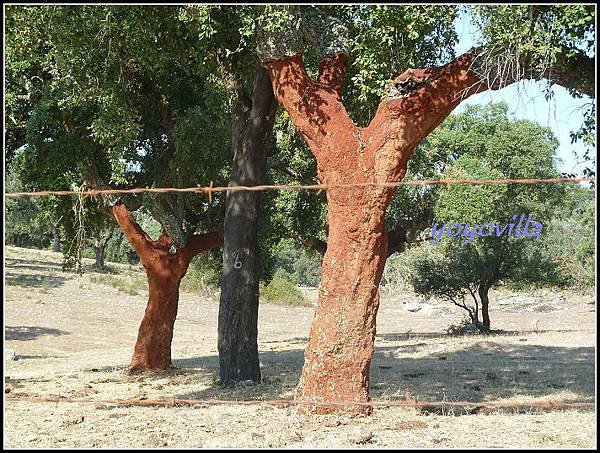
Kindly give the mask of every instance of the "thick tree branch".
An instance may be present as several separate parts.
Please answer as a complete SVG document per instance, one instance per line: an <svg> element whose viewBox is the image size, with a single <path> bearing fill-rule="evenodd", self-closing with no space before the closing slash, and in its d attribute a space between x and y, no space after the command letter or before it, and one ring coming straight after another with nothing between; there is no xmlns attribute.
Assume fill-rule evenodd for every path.
<svg viewBox="0 0 600 453"><path fill-rule="evenodd" d="M396 78L388 88L384 99L381 103L376 114L368 128L370 137L382 133L382 125L387 125L389 130L396 131L402 127L404 139L410 141L409 148L413 148L436 127L466 98L489 89L496 90L523 79L532 78L546 78L553 82L594 97L593 75L595 70L593 59L584 56L577 58L577 65L567 61L563 55L559 55L551 68L529 67L523 61L510 61L510 56L504 56L496 61L489 56L487 49L477 48L462 55L444 66L416 70L410 69ZM389 138L397 138L397 133L388 133Z"/></svg>
<svg viewBox="0 0 600 453"><path fill-rule="evenodd" d="M471 68L474 59L472 54L466 53L444 66L416 70L410 69L396 78L388 97L381 102L375 116L367 128L367 135L373 137L381 137L385 139L398 139L398 132L402 131L403 148L412 150L418 143L443 121L461 101L474 94L489 89Z"/></svg>
<svg viewBox="0 0 600 453"><path fill-rule="evenodd" d="M106 236L104 238L101 243L102 248L106 248L108 244L114 233L114 225L110 227L108 232Z"/></svg>
<svg viewBox="0 0 600 453"><path fill-rule="evenodd" d="M388 252L387 256L388 258L395 253L400 253L404 251L406 247L407 239L407 231L402 226L393 230L387 231L388 245Z"/></svg>
<svg viewBox="0 0 600 453"><path fill-rule="evenodd" d="M324 89L328 89L335 93L340 101L342 96L344 78L347 67L348 59L347 55L340 53L335 53L327 56L320 61L319 83Z"/></svg>
<svg viewBox="0 0 600 453"><path fill-rule="evenodd" d="M301 175L297 174L290 169L281 159L279 155L276 155L267 157L266 168L267 170L271 169L280 171L284 173L294 179L299 181L302 180Z"/></svg>
<svg viewBox="0 0 600 453"><path fill-rule="evenodd" d="M318 128L319 122L313 119L317 107L324 104L317 92L318 87L307 75L302 57L298 55L281 59L268 61L263 63L269 73L273 86L274 93L278 101L286 110L300 133L308 140L313 142L318 140L318 135L321 133ZM321 115L321 126L325 123L325 118Z"/></svg>
<svg viewBox="0 0 600 453"><path fill-rule="evenodd" d="M140 259L143 265L146 266L150 264L154 242L133 218L122 200L118 200L116 204L110 207L110 211L114 217L123 233Z"/></svg>
<svg viewBox="0 0 600 453"><path fill-rule="evenodd" d="M164 231L172 241L176 248L184 247L186 243L187 237L182 223L176 214L177 208L172 204L167 195L163 194L145 194L144 199L145 205L152 215L161 225Z"/></svg>
<svg viewBox="0 0 600 453"><path fill-rule="evenodd" d="M317 252L323 257L327 249L327 244L326 242L314 237L308 238L304 238L299 236L295 236L292 238L302 245Z"/></svg>
<svg viewBox="0 0 600 453"><path fill-rule="evenodd" d="M223 233L215 231L203 234L193 234L188 240L187 244L182 248L178 250L177 255L180 256L186 268L193 257L205 251L214 249L223 245Z"/></svg>
<svg viewBox="0 0 600 453"><path fill-rule="evenodd" d="M318 162L324 162L331 153L327 152L328 148L335 149L337 143L341 142L341 136L356 136L357 128L353 123L340 99L342 75L347 61L345 55L337 54L327 58L324 68L323 79L327 81L328 85L323 85L310 79L305 70L302 57L298 55L264 62L272 81L275 96L288 113L300 135L305 139Z"/></svg>
<svg viewBox="0 0 600 453"><path fill-rule="evenodd" d="M555 64L542 76L546 78L551 82L562 86L568 89L573 89L590 97L595 99L595 73L596 67L594 59L581 53L569 60L562 54L558 55Z"/></svg>
<svg viewBox="0 0 600 453"><path fill-rule="evenodd" d="M406 247L407 239L407 235L406 230L402 227L398 228L387 232L388 244L388 252L387 256L388 258L395 253L400 253L404 251ZM302 245L308 248L316 251L323 256L327 250L327 242L321 240L313 237L309 238L304 238L299 236L295 236L292 238Z"/></svg>
<svg viewBox="0 0 600 453"><path fill-rule="evenodd" d="M468 289L475 303L475 313L478 314L479 310L479 302L474 292L470 286L471 285L468 285Z"/></svg>
<svg viewBox="0 0 600 453"><path fill-rule="evenodd" d="M446 297L450 302L459 307L467 311L472 321L475 322L478 320L478 312L474 310L470 307L465 304L464 300L464 296L461 304L452 297L448 295L446 295Z"/></svg>

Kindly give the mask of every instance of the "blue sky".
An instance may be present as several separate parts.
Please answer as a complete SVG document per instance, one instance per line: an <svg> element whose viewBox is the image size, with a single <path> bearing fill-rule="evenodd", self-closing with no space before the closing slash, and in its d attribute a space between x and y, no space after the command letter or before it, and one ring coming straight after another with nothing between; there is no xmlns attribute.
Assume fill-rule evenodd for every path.
<svg viewBox="0 0 600 453"><path fill-rule="evenodd" d="M586 96L580 99L575 99L569 95L566 89L555 84L552 88L554 95L553 99L546 100L544 96L544 82L527 80L519 82L497 91L487 91L473 96L463 102L455 111L455 114L463 110L465 105L505 101L508 105L515 119L529 119L552 129L560 144L555 155L560 159L558 166L560 172L574 173L580 175L586 164L578 164L572 151L576 151L581 157L586 148L580 141L571 145L570 132L578 130L582 124L585 105L591 103L592 99ZM470 25L468 16L461 13L455 22L459 42L455 48L458 56L473 47L477 39L475 29ZM595 149L593 155L595 159Z"/></svg>

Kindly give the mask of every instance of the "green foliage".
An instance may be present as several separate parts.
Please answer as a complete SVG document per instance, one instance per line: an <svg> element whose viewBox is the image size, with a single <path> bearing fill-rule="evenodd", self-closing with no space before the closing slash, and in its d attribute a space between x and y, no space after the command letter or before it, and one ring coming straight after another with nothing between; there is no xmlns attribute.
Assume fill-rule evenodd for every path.
<svg viewBox="0 0 600 453"><path fill-rule="evenodd" d="M292 239L300 243L301 239L312 238L324 239L326 228L326 202L323 193L318 195L313 191L274 191L262 193L261 198L260 225L262 273L264 279L269 280L276 268L283 266L287 259L281 255L281 250L286 249L286 253L291 253L300 260L302 255L291 249L287 250L285 244L279 245L280 241L289 242L288 239ZM269 149L266 180L268 184L286 184L295 185L316 183L316 162L302 138L297 134L291 120L285 111L281 111L276 118L273 144ZM307 284L297 279L301 276L292 277L297 284ZM288 272L296 273L287 267Z"/></svg>
<svg viewBox="0 0 600 453"><path fill-rule="evenodd" d="M289 240L283 240L278 243L273 252L274 256L274 266L279 272L283 272L294 284L301 286L306 286L317 287L320 283L322 256L315 251L301 247L293 241Z"/></svg>
<svg viewBox="0 0 600 453"><path fill-rule="evenodd" d="M586 166L582 171L583 177L592 177L596 175L595 168L596 134L596 126L595 103L591 103L591 104L584 113L584 121L579 130L570 132L571 140L571 144L580 141L585 145L585 149L580 157L576 151L573 151L574 156L581 162L587 163L591 166ZM566 175L569 177L575 177L575 175ZM592 182L593 186L596 183Z"/></svg>
<svg viewBox="0 0 600 453"><path fill-rule="evenodd" d="M450 116L428 139L428 146L438 149L446 149L449 155L449 161L454 163L454 168L448 171L459 177L467 179L520 178L549 178L558 176L554 153L559 143L549 129L527 120L512 120L506 104L500 103L486 106L468 106L464 113ZM462 223L470 221L470 217L492 221L506 221L515 213L529 212L541 221L551 216L554 205L561 199L564 188L560 186L535 185L481 186L454 185L443 189L445 203L438 203L436 210L440 220L453 221L446 209L462 209L461 214L466 215L465 209L473 203L470 215L462 219ZM486 196L494 199L494 208L485 201Z"/></svg>
<svg viewBox="0 0 600 453"><path fill-rule="evenodd" d="M49 231L43 214L44 212L40 206L39 200L27 197L28 198L5 198L5 229L4 233L5 243L8 244L23 247L46 248L49 244ZM12 171L8 171L6 178L6 192L17 192L23 190L23 186L16 172Z"/></svg>
<svg viewBox="0 0 600 453"><path fill-rule="evenodd" d="M435 207L436 218L448 223L453 222L475 224L481 224L485 222L491 222L502 221L497 217L506 218L507 213L503 211L498 212L497 207L503 208L500 203L506 198L507 186L501 185L476 186L472 185L453 185L442 191ZM473 155L462 155L447 172L448 179L502 179L504 175L501 171L495 169L488 163Z"/></svg>
<svg viewBox="0 0 600 453"><path fill-rule="evenodd" d="M549 68L555 66L558 71L566 69L576 69L581 59L595 55L595 9L593 5L524 5L514 6L486 5L473 8L472 13L473 21L481 33L484 45L497 47L505 51L511 48L527 67ZM587 73L572 70L573 77L590 77Z"/></svg>
<svg viewBox="0 0 600 453"><path fill-rule="evenodd" d="M14 6L7 11L7 90L10 100L6 110L13 119L11 140L5 153L11 160L18 160L19 175L28 189L69 189L97 183L96 175L112 187L175 186L225 184L227 176L226 166L231 158L230 139L229 92L220 78L201 62L202 38L180 16L181 8L128 6ZM150 196L139 200L152 212L177 242L187 233L216 228L222 218L223 196L217 194L210 204L205 197L188 194ZM61 222L65 241L79 245L65 247L67 265L77 262L83 238L95 237L97 231L106 229L107 222L113 222L96 200L86 200L82 203L65 198L49 208Z"/></svg>
<svg viewBox="0 0 600 453"><path fill-rule="evenodd" d="M220 283L222 267L222 254L219 249L200 254L193 258L186 274L181 283L181 288L186 291L191 292L210 292L216 290Z"/></svg>
<svg viewBox="0 0 600 453"><path fill-rule="evenodd" d="M482 5L470 9L472 20L481 36L481 44L492 50L494 54L508 53L513 61L519 60L523 70L533 70L537 79L540 75L550 80L547 89L547 99L552 97L550 86L552 80L558 78L573 97L582 97L581 87L588 87L584 91L593 97L595 78L595 6L589 5ZM570 132L573 142L581 140L587 148L581 157L584 162L590 162L590 166L583 171L586 176L595 175L592 154L595 147L595 102L589 102L584 113L584 123L579 130Z"/></svg>
<svg viewBox="0 0 600 453"><path fill-rule="evenodd" d="M542 258L552 262L558 275L554 278L558 284L574 287L581 290L592 288L595 283L595 199L593 190L589 188L571 187L568 191L564 206L548 225L547 231L542 250Z"/></svg>
<svg viewBox="0 0 600 453"><path fill-rule="evenodd" d="M379 103L383 88L393 78L410 68L426 67L444 62L453 56L453 48L458 39L453 26L458 10L457 6L437 5L389 5L367 6L353 6L329 7L329 12L343 19L349 28L351 63L346 77L349 82L344 97L349 112L358 125L366 125L371 119Z"/></svg>
<svg viewBox="0 0 600 453"><path fill-rule="evenodd" d="M547 129L528 121L511 120L505 104L468 108L465 113L449 117L428 140L428 147L447 149L453 163L446 170L446 177L461 179L498 179L503 178L556 177L554 154L557 145L556 140ZM531 279L549 278L551 272L541 270L540 261L541 252L535 248L541 245L542 238L507 236L506 233L497 238L496 233L486 237L475 236L471 244L465 243L467 238L461 235L455 238L443 237L440 243L419 247L422 254L409 261L409 279L416 293L444 298L461 306L469 296L478 304L477 292L481 288L487 289L504 281L523 281ZM485 222L503 225L510 223L513 215L529 214L544 226L542 237L558 203L564 196L564 188L555 186L491 185L483 186L453 185L440 189L434 208L435 219L439 226L453 222L480 226Z"/></svg>
<svg viewBox="0 0 600 453"><path fill-rule="evenodd" d="M296 306L309 306L311 305L294 283L289 280L283 273L276 273L272 280L267 284L261 282L260 289L260 294L262 302Z"/></svg>

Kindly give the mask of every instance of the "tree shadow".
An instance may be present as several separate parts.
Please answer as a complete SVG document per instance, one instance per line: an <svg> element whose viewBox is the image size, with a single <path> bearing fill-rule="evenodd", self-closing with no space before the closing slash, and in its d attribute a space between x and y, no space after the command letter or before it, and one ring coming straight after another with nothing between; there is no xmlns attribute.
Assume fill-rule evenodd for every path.
<svg viewBox="0 0 600 453"><path fill-rule="evenodd" d="M5 272L5 284L8 285L18 286L28 288L34 287L35 288L45 287L50 288L56 288L62 286L67 281L66 277L47 274L46 275L40 274L22 274L9 272Z"/></svg>
<svg viewBox="0 0 600 453"><path fill-rule="evenodd" d="M290 398L293 391L298 383L304 360L303 349L291 349L293 350L273 351L260 353L261 372L262 380L261 384L250 382L242 382L231 388L221 386L218 381L219 365L219 356L206 356L175 360L173 362L175 366L202 370L206 373L212 373L212 384L207 388L197 391L177 395L176 398L199 399L244 400L263 400L283 398Z"/></svg>
<svg viewBox="0 0 600 453"><path fill-rule="evenodd" d="M400 341L424 339L437 339L460 338L464 338L466 335L451 335L445 332L439 331L435 332L414 332L410 329L405 332L396 332L380 334L376 334L376 341ZM488 334L482 334L479 338L492 340L496 337L515 337L527 335L527 334L556 332L582 332L582 329L533 329L505 330L499 329L497 330L493 330ZM466 336L472 338L472 336Z"/></svg>
<svg viewBox="0 0 600 453"><path fill-rule="evenodd" d="M5 328L5 340L18 341L30 341L44 335L56 336L67 335L71 333L58 329L34 326L7 326Z"/></svg>
<svg viewBox="0 0 600 453"><path fill-rule="evenodd" d="M394 347L387 348L375 354L371 369L371 388L373 396L396 398L408 394L419 399L442 400L446 398L450 400L485 401L524 396L537 397L550 397L560 392L573 393L575 399L594 399L594 347L557 347L551 346L502 344L489 340L484 340L460 350L451 352L430 352ZM405 357L406 353L422 355L419 357Z"/></svg>
<svg viewBox="0 0 600 453"><path fill-rule="evenodd" d="M515 397L530 397L569 401L593 400L595 396L594 375L594 347L556 347L552 346L501 344L486 339L458 351L448 352L429 352L419 349L419 345L388 346L376 348L371 367L371 396L377 400L401 400L407 397L436 401L444 400L481 402ZM290 398L299 381L303 362L303 349L263 352L260 357L263 382L259 384L243 383L234 388L222 388L216 378L218 371L218 356L193 357L174 361L177 366L199 369L214 376L214 383L206 389L179 394L176 398L201 399L222 399L226 400ZM419 357L406 357L407 352Z"/></svg>
<svg viewBox="0 0 600 453"><path fill-rule="evenodd" d="M294 338L282 340L272 340L260 341L261 344L282 343L291 344L300 344L304 346L308 341L308 337L294 337Z"/></svg>
<svg viewBox="0 0 600 453"><path fill-rule="evenodd" d="M63 279L62 277L52 275L53 272L60 272L69 275L77 275L75 269L63 269L62 265L51 261L46 261L33 259L13 258L5 258L5 265L7 269L28 271L30 275L25 277L34 280L40 277L39 273L44 275L40 278ZM83 263L83 268L85 273L120 275L124 272L137 271L133 269L120 269L112 263L106 262L103 270L97 270L95 263L91 264ZM21 273L16 273L12 276L18 281L20 276L25 275Z"/></svg>
<svg viewBox="0 0 600 453"><path fill-rule="evenodd" d="M62 271L62 266L53 262L32 259L28 259L16 258L13 257L9 258L5 258L5 265L7 268L24 269L44 271Z"/></svg>

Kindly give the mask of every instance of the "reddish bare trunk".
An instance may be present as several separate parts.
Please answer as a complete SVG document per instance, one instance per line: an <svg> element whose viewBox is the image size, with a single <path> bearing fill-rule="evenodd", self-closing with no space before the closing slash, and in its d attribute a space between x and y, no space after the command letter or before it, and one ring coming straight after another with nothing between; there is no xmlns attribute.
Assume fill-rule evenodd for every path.
<svg viewBox="0 0 600 453"><path fill-rule="evenodd" d="M488 291L489 293L489 288L485 286L480 286L478 290L480 298L482 309L481 308L482 314L482 319L484 327L488 332L491 328L491 325L489 313L489 298Z"/></svg>
<svg viewBox="0 0 600 453"><path fill-rule="evenodd" d="M185 276L191 259L198 254L222 245L223 238L221 233L215 232L199 235L191 235L188 239L186 245L173 253L169 252L173 243L165 232L154 242L135 221L123 203L119 200L110 210L128 240L139 257L147 275L149 290L148 304L139 331L129 370L149 370L156 371L171 368L171 345L175 320L177 315L180 281Z"/></svg>
<svg viewBox="0 0 600 453"><path fill-rule="evenodd" d="M376 316L379 304L379 285L387 256L387 241L384 226L384 211L380 209L369 211L359 202L348 205L330 204L328 245L323 264L323 274L319 290L318 304L305 353L305 362L297 395L299 399L322 401L355 401L363 403L369 401L369 373L374 344ZM306 411L323 413L335 410L330 407L306 405L300 409ZM368 406L356 406L352 412L369 412ZM357 200L361 200L360 194L354 194Z"/></svg>
<svg viewBox="0 0 600 453"><path fill-rule="evenodd" d="M149 291L149 297L144 317L139 328L138 335L130 365L130 370L163 370L171 367L171 347L174 325L177 314L179 296L180 276L169 267L168 260L158 258L152 270L147 270L147 275Z"/></svg>

